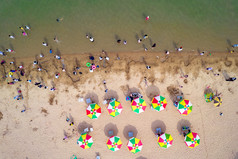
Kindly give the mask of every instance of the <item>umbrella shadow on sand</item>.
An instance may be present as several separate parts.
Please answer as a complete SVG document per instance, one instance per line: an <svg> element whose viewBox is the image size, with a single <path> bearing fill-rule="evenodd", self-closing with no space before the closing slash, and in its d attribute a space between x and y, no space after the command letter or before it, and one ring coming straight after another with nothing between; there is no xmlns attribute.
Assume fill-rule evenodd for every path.
<svg viewBox="0 0 238 159"><path fill-rule="evenodd" d="M185 127L183 126L191 128L191 124L188 120L182 119L178 121L177 125L177 129L180 135L181 133L182 135L182 127Z"/></svg>
<svg viewBox="0 0 238 159"><path fill-rule="evenodd" d="M98 103L99 102L98 95L93 92L89 92L91 93L86 94L84 100L87 105L86 99L90 98L93 104L94 103Z"/></svg>
<svg viewBox="0 0 238 159"><path fill-rule="evenodd" d="M123 134L125 138L129 140L131 137L128 136L128 132L133 132L133 137L136 137L138 132L136 128L137 127L135 127L131 125L127 125L127 127L126 125L123 131Z"/></svg>
<svg viewBox="0 0 238 159"><path fill-rule="evenodd" d="M112 90L108 90L108 91L109 92L105 93L104 97L105 101L107 99L116 98L116 100L118 100L118 96L119 97L116 91Z"/></svg>
<svg viewBox="0 0 238 159"><path fill-rule="evenodd" d="M166 126L164 122L160 120L154 120L156 121L152 122L151 127L152 132L156 135L157 135L156 132L156 128L161 128L161 131L164 133L166 130Z"/></svg>
<svg viewBox="0 0 238 159"><path fill-rule="evenodd" d="M84 131L84 129L88 128L92 128L92 125L84 121L80 123L79 123L77 128L79 133L85 132Z"/></svg>
<svg viewBox="0 0 238 159"><path fill-rule="evenodd" d="M117 128L116 124L111 123L107 124L104 128L104 132L107 137L116 136L117 136L118 132L118 128ZM109 131L113 131L113 135L111 135L110 136Z"/></svg>
<svg viewBox="0 0 238 159"><path fill-rule="evenodd" d="M154 85L151 85L147 87L146 91L146 95L150 100L154 99L152 98L160 94L160 92L159 88Z"/></svg>

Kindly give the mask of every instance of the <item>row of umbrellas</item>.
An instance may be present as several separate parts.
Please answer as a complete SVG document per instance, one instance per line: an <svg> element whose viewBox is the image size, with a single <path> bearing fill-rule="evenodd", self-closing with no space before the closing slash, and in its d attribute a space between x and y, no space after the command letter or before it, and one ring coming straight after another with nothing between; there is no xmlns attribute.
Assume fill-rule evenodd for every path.
<svg viewBox="0 0 238 159"><path fill-rule="evenodd" d="M140 139L133 137L128 141L127 146L128 150L134 154L141 151L143 146L142 142ZM190 148L193 148L199 145L200 143L200 138L198 134L193 132L191 132L186 135L184 140L186 145ZM116 136L113 136L109 138L106 143L109 150L113 151L117 151L121 149L122 143L120 137ZM158 137L157 142L160 147L165 148L172 146L173 141L173 137L170 134L164 133ZM92 136L91 136L86 133L85 133L81 135L77 142L81 148L86 149L90 148L93 144L93 141Z"/></svg>
<svg viewBox="0 0 238 159"><path fill-rule="evenodd" d="M162 96L158 95L152 99L151 105L153 109L157 111L161 111L165 109L167 105L167 103L166 99ZM147 106L145 100L141 98L136 98L131 102L131 106L132 110L133 111L139 114L140 113L144 112ZM123 108L120 102L114 100L109 103L107 109L110 116L115 117L117 116L121 113ZM185 116L192 112L192 104L189 100L183 99L178 104L177 108L180 114L185 115ZM88 106L86 110L86 115L90 117L92 119L97 119L101 114L101 108L98 104L94 103Z"/></svg>

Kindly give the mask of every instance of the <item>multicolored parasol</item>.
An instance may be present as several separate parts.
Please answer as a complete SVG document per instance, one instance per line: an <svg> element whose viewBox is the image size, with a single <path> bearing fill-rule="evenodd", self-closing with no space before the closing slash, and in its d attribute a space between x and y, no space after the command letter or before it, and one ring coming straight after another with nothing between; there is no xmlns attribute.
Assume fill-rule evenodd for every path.
<svg viewBox="0 0 238 159"><path fill-rule="evenodd" d="M93 119L97 119L101 114L101 107L95 103L92 103L94 104L90 104L87 108L86 110L86 114L89 118Z"/></svg>
<svg viewBox="0 0 238 159"><path fill-rule="evenodd" d="M214 98L214 105L215 107L219 107L222 103L222 99L221 98L217 96L217 97Z"/></svg>
<svg viewBox="0 0 238 159"><path fill-rule="evenodd" d="M146 108L146 104L144 99L141 98L137 98L133 100L131 104L132 110L137 113L139 114L140 113L144 112Z"/></svg>
<svg viewBox="0 0 238 159"><path fill-rule="evenodd" d="M107 145L108 149L112 151L116 151L120 149L122 145L122 143L120 137L114 136L110 137L107 141Z"/></svg>
<svg viewBox="0 0 238 159"><path fill-rule="evenodd" d="M168 148L168 147L172 146L173 139L171 135L169 134L163 133L165 134L163 134L159 136L157 141L160 147L164 148Z"/></svg>
<svg viewBox="0 0 238 159"><path fill-rule="evenodd" d="M181 114L185 116L189 114L190 112L191 114L192 108L192 103L188 100L184 99L180 101L177 108L178 108L178 110L180 113Z"/></svg>
<svg viewBox="0 0 238 159"><path fill-rule="evenodd" d="M83 134L82 133L79 139L78 138L77 144L80 144L78 145L84 149L87 149L91 147L93 143L92 137L86 133Z"/></svg>
<svg viewBox="0 0 238 159"><path fill-rule="evenodd" d="M158 111L161 111L165 109L167 105L167 102L165 98L161 96L157 95L159 96L154 97L152 100L152 108L153 108Z"/></svg>
<svg viewBox="0 0 238 159"><path fill-rule="evenodd" d="M122 106L120 102L116 101L111 101L113 102L110 102L107 108L108 110L109 116L110 114L113 118L114 117L118 115L122 112Z"/></svg>
<svg viewBox="0 0 238 159"><path fill-rule="evenodd" d="M188 133L185 137L185 141L184 139L186 145L190 148L193 148L199 145L200 143L200 138L198 134L193 132Z"/></svg>
<svg viewBox="0 0 238 159"><path fill-rule="evenodd" d="M136 153L142 150L142 148L143 144L142 144L141 140L134 137L132 138L128 141L127 147L129 151L135 154Z"/></svg>

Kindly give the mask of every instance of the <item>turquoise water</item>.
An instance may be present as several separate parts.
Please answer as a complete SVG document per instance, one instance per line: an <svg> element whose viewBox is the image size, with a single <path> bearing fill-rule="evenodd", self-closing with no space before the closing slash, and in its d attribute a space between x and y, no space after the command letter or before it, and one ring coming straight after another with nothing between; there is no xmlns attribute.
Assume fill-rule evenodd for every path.
<svg viewBox="0 0 238 159"><path fill-rule="evenodd" d="M49 48L44 47L40 44L46 39L53 50L58 50L63 54L69 54L89 52L98 52L104 49L109 52L144 51L142 44L138 44L136 37L142 37L143 34L148 34L150 38L142 42L150 49L151 43L157 42L157 47L151 51L164 51L165 49L174 50L174 43L183 47L185 51L198 50L226 51L228 46L227 39L233 43L238 43L238 0L232 0L157 0L48 0L2 0L0 3L0 50L11 47L16 51L15 57L29 57L41 53L47 54ZM19 27L23 25L31 25L31 30L28 37L22 37ZM115 38L117 36L122 40L127 40L127 45L117 44ZM86 33L91 33L95 40L93 44L85 37ZM58 44L54 43L53 39L56 34L61 42ZM8 34L15 33L16 39L9 39ZM145 15L150 15L150 21L145 21ZM56 18L63 18L62 22L56 22Z"/></svg>

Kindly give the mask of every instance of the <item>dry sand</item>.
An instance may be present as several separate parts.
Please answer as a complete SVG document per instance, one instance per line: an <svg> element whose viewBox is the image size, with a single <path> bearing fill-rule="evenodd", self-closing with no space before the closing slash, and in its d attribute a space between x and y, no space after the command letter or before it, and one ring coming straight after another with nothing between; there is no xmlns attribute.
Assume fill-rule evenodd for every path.
<svg viewBox="0 0 238 159"><path fill-rule="evenodd" d="M230 82L225 81L224 74L238 77L238 58L236 54L228 54L224 53L200 56L194 53L173 53L166 57L163 53L119 53L121 60L116 60L116 54L108 54L110 60L105 62L104 67L103 62L98 60L99 54L95 54L95 63L101 66L91 74L86 66L89 54L63 56L68 72L61 72L61 62L51 57L45 57L40 60L42 66L46 71L39 72L31 66L33 59L16 59L17 66L23 61L26 71L26 78L14 85L7 85L5 80L1 80L0 121L0 159L7 159L17 158L22 159L62 159L69 158L73 154L86 159L95 158L98 152L103 159L116 158L135 158L139 159L166 158L218 158L222 159L229 158L238 158L238 137L237 133L238 127L238 110L237 106L238 90L238 81ZM181 116L173 104L167 89L169 86L178 88L184 93L184 97L193 103L193 111L187 116ZM143 95L148 107L144 113L137 114L132 111L130 105L125 99L127 92L137 90ZM183 136L179 134L180 125L189 124L192 130L200 135L201 141L198 147L191 149L185 145ZM78 97L90 97L102 107L102 114L98 119L93 120L86 116L87 103L78 101ZM122 113L114 118L108 115L106 107L103 103L103 99L113 95L122 103L123 109ZM165 150L159 147L154 133L156 126L161 126L163 131L172 135L174 139L173 146ZM93 147L85 150L79 147L76 143L80 133L85 126L92 126L94 131L89 133L94 139ZM217 108L211 103L206 103L204 97L204 91L207 86L222 93L223 105ZM133 154L127 150L127 133L131 129L137 137L142 140L143 148L141 152ZM121 150L114 152L107 149L106 142L108 138L107 133L108 129L113 129L117 136L121 137L123 144ZM152 96L158 93L167 98L168 104L165 110L158 112L151 110L149 106ZM57 88L54 92L37 87L33 84L37 79L42 79L50 89L52 81ZM74 76L72 72L77 60L83 74ZM24 99L19 101L12 99L17 93L18 86L22 91ZM66 116L72 116L75 125L70 127L66 120ZM214 73L219 73L221 76L214 76L212 71L206 71L205 67L213 67ZM107 83L108 93L104 92L105 88L102 82L105 78ZM63 141L64 132L71 136L68 140ZM188 79L180 78L182 72L188 75ZM60 79L54 79L54 74L60 72ZM145 86L144 77L148 78L148 87ZM8 63L5 67L7 73L11 67ZM27 108L26 112L21 113L24 104ZM145 68L146 64L151 65L150 71ZM32 77L32 83L25 82ZM3 76L3 66L0 67ZM223 112L223 116L219 116L220 112ZM183 88L177 86L182 84Z"/></svg>

